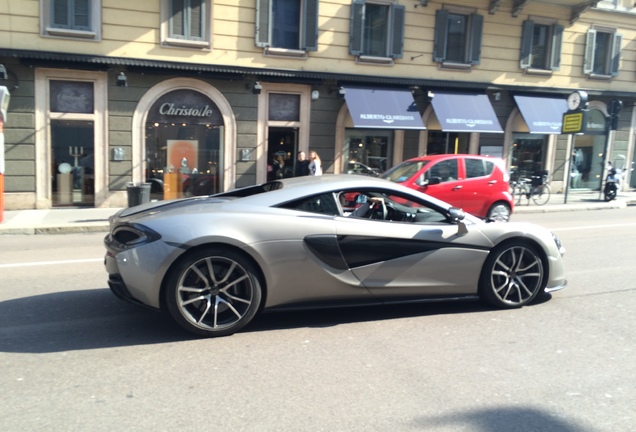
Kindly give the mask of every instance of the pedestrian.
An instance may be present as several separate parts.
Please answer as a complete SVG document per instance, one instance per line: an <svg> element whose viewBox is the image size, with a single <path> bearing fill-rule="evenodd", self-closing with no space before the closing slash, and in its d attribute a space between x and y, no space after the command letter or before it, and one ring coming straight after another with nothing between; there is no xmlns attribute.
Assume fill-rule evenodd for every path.
<svg viewBox="0 0 636 432"><path fill-rule="evenodd" d="M323 174L322 168L321 165L321 160L317 153L314 151L310 151L309 156L309 173L310 175L319 176Z"/></svg>
<svg viewBox="0 0 636 432"><path fill-rule="evenodd" d="M303 151L298 152L297 161L295 169L295 176L306 176L310 174L309 169L309 160L307 160L306 155L307 154Z"/></svg>

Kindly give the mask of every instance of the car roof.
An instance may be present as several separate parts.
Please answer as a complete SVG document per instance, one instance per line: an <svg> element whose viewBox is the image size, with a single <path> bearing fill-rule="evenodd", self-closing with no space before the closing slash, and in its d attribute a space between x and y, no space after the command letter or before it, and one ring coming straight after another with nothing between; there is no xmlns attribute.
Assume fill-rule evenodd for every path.
<svg viewBox="0 0 636 432"><path fill-rule="evenodd" d="M214 195L215 196L240 197L235 204L248 204L269 206L307 196L338 190L373 188L381 188L416 196L420 195L425 197L425 195L406 187L384 179L368 176L345 174L325 174L321 176L305 176L283 179L259 185L248 187ZM248 193L250 188L256 188L256 192L243 195L243 192ZM432 197L426 197L430 202Z"/></svg>
<svg viewBox="0 0 636 432"><path fill-rule="evenodd" d="M434 155L429 155L421 156L413 158L407 160L408 162L419 161L433 161L449 159L459 157L465 157L485 159L498 159L492 156L481 155L471 154L438 154Z"/></svg>

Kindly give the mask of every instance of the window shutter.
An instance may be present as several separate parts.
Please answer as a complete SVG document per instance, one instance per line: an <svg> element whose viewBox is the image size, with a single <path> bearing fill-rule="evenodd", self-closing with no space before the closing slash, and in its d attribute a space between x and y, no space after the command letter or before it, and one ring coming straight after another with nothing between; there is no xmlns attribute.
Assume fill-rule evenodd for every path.
<svg viewBox="0 0 636 432"><path fill-rule="evenodd" d="M319 0L305 0L303 3L303 38L304 40L302 48L307 51L317 51L318 47L318 29L319 7Z"/></svg>
<svg viewBox="0 0 636 432"><path fill-rule="evenodd" d="M396 58L402 58L403 56L404 35L405 17L405 6L393 4L391 8L392 23L391 28L391 40L389 57Z"/></svg>
<svg viewBox="0 0 636 432"><path fill-rule="evenodd" d="M522 34L520 54L520 69L526 69L530 67L532 63L532 42L534 26L534 22L530 20L523 21L522 30Z"/></svg>
<svg viewBox="0 0 636 432"><path fill-rule="evenodd" d="M185 0L171 0L170 32L170 37L177 38L185 38L184 21L184 6Z"/></svg>
<svg viewBox="0 0 636 432"><path fill-rule="evenodd" d="M353 0L351 7L350 28L350 54L356 56L363 54L363 42L364 20L364 0Z"/></svg>
<svg viewBox="0 0 636 432"><path fill-rule="evenodd" d="M433 62L444 62L446 55L447 35L448 31L447 27L448 19L448 11L440 9L436 11L434 40L433 57Z"/></svg>
<svg viewBox="0 0 636 432"><path fill-rule="evenodd" d="M69 0L52 0L51 8L52 20L52 26L57 27L70 28L69 15Z"/></svg>
<svg viewBox="0 0 636 432"><path fill-rule="evenodd" d="M256 0L256 19L255 42L256 46L263 47L267 47L271 45L271 36L270 32L271 18L271 0Z"/></svg>
<svg viewBox="0 0 636 432"><path fill-rule="evenodd" d="M189 39L194 40L199 40L203 39L204 31L204 22L203 20L205 16L205 0L190 0L190 9L189 18L190 23L189 28Z"/></svg>
<svg viewBox="0 0 636 432"><path fill-rule="evenodd" d="M471 14L471 28L469 44L469 55L468 64L480 64L481 46L483 26L483 16L476 14Z"/></svg>
<svg viewBox="0 0 636 432"><path fill-rule="evenodd" d="M590 29L587 33L586 38L586 42L584 59L583 70L584 74L592 74L593 70L595 51L596 30Z"/></svg>
<svg viewBox="0 0 636 432"><path fill-rule="evenodd" d="M613 76L617 76L619 72L620 60L621 51L622 35L615 32L613 39L612 54L610 61L610 74Z"/></svg>
<svg viewBox="0 0 636 432"><path fill-rule="evenodd" d="M90 16L89 18L90 10L90 0L75 0L74 3L74 11L73 9L74 17L73 28L86 30L90 30Z"/></svg>
<svg viewBox="0 0 636 432"><path fill-rule="evenodd" d="M560 65L562 49L562 43L564 28L565 27L561 25L555 24L552 27L552 43L550 57L550 64L548 65L551 70L556 71L560 69Z"/></svg>

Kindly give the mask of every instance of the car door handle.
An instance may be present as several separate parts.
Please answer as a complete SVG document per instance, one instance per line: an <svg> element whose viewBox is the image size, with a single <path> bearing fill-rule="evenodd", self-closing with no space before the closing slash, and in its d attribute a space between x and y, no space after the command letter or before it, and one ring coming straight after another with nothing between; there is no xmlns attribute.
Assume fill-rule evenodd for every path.
<svg viewBox="0 0 636 432"><path fill-rule="evenodd" d="M497 180L492 180L488 182L489 185L493 185L497 183Z"/></svg>
<svg viewBox="0 0 636 432"><path fill-rule="evenodd" d="M453 191L462 189L463 186L459 185L452 188Z"/></svg>

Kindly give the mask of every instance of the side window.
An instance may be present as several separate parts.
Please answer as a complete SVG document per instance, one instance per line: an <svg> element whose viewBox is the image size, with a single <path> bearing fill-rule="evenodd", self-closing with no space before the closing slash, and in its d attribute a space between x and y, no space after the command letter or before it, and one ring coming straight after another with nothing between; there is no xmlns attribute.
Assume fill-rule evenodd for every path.
<svg viewBox="0 0 636 432"><path fill-rule="evenodd" d="M350 31L350 54L358 56L360 61L365 62L390 63L392 58L403 58L405 7L386 0L371 1L363 0L354 0L351 6Z"/></svg>
<svg viewBox="0 0 636 432"><path fill-rule="evenodd" d="M425 179L429 180L434 177L439 178L441 183L457 180L458 176L458 164L457 159L448 160L439 162L434 165L427 171L425 175Z"/></svg>
<svg viewBox="0 0 636 432"><path fill-rule="evenodd" d="M466 174L466 178L474 178L488 176L491 174L494 168L494 163L491 161L486 161L481 159L465 158Z"/></svg>
<svg viewBox="0 0 636 432"><path fill-rule="evenodd" d="M591 29L587 31L584 64L584 73L590 77L610 78L618 75L621 51L622 35L611 29Z"/></svg>
<svg viewBox="0 0 636 432"><path fill-rule="evenodd" d="M448 216L444 210L436 207L429 203L418 200L410 196L384 190L347 190L339 193L338 197L345 217L382 221L410 223L448 223Z"/></svg>
<svg viewBox="0 0 636 432"><path fill-rule="evenodd" d="M318 43L318 16L319 0L256 0L256 21L255 42L257 46L266 48L266 53L271 52L281 55L285 55L287 50L289 55L294 55L294 51L317 51Z"/></svg>
<svg viewBox="0 0 636 432"><path fill-rule="evenodd" d="M281 208L306 212L322 214L335 216L340 215L340 211L333 194L327 193L305 198L284 204Z"/></svg>
<svg viewBox="0 0 636 432"><path fill-rule="evenodd" d="M42 0L41 30L41 34L45 36L52 36L73 37L85 39L99 39L101 36L101 0Z"/></svg>
<svg viewBox="0 0 636 432"><path fill-rule="evenodd" d="M457 10L453 9L441 9L436 11L433 57L433 61L450 66L459 66L463 65L467 67L480 63L482 33L483 25L483 16L474 13L470 13L463 9L457 7Z"/></svg>
<svg viewBox="0 0 636 432"><path fill-rule="evenodd" d="M559 70L560 66L562 42L564 27L555 23L547 24L536 22L532 20L527 20L523 22L522 33L522 37L520 55L520 68L529 71L533 70L542 71L550 71Z"/></svg>
<svg viewBox="0 0 636 432"><path fill-rule="evenodd" d="M176 46L196 48L209 48L211 45L211 31L210 27L211 23L210 13L211 9L211 0L162 0L162 44L172 46Z"/></svg>

